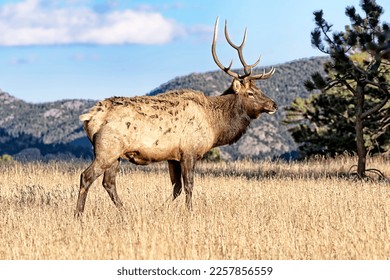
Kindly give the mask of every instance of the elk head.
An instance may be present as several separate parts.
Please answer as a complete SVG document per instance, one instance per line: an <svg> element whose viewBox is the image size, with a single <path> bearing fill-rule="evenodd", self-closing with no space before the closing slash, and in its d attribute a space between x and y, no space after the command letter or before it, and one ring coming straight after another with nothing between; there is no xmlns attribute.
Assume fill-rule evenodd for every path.
<svg viewBox="0 0 390 280"><path fill-rule="evenodd" d="M272 67L270 71L254 75L251 70L260 62L261 56L259 58L254 64L248 65L245 61L243 55L243 48L246 40L247 30L245 31L242 43L238 46L233 43L230 39L227 28L227 21L225 21L225 36L227 41L238 53L239 58L244 68L244 74L241 75L231 70L233 59L228 67L225 67L219 60L216 53L216 46L219 18L217 17L214 30L214 34L212 46L212 55L215 62L221 70L234 78L231 86L228 91L229 92L233 91L236 94L242 97L242 102L250 118L257 118L260 114L264 112L271 114L277 111L277 106L275 102L264 94L256 85L256 80L261 80L270 78L275 73L275 69Z"/></svg>

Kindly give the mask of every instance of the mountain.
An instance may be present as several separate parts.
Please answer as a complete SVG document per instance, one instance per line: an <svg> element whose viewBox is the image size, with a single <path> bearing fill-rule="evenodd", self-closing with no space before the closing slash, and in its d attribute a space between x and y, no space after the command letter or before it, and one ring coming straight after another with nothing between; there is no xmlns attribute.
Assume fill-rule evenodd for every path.
<svg viewBox="0 0 390 280"><path fill-rule="evenodd" d="M28 103L0 90L0 155L5 154L9 154L21 159L48 159L62 157L92 157L91 146L86 138L82 127L82 123L78 120L78 116L92 106L96 102L91 100L66 100L35 104Z"/></svg>
<svg viewBox="0 0 390 280"><path fill-rule="evenodd" d="M44 160L56 158L83 157L92 157L91 145L86 137L81 123L77 117L87 110L97 102L93 100L65 100L34 104L28 103L0 90L0 155L9 154L18 159L37 159ZM258 86L262 89L265 94L274 99L280 108L278 112L272 116L264 114L257 120L253 121L246 134L236 143L230 146L225 146L221 148L222 155L225 159L279 157L287 157L297 148L286 127L280 123L284 116L284 108L290 104L295 97L307 97L308 93L303 84L305 80L309 79L312 73L323 71L322 65L327 59L317 57L293 61L275 66L276 72L272 78L258 82ZM219 95L230 86L232 78L220 70L206 73L193 73L189 75L175 78L153 90L147 95L155 95L170 90L180 88L190 88L202 91L207 95ZM254 72L259 73L264 70L257 67Z"/></svg>

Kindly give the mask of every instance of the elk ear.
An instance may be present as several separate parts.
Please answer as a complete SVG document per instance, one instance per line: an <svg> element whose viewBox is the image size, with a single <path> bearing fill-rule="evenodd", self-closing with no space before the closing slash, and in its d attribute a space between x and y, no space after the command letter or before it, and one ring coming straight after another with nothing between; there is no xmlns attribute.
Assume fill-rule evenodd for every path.
<svg viewBox="0 0 390 280"><path fill-rule="evenodd" d="M236 79L234 79L232 85L233 90L235 93L239 93L241 89L242 86L240 81Z"/></svg>

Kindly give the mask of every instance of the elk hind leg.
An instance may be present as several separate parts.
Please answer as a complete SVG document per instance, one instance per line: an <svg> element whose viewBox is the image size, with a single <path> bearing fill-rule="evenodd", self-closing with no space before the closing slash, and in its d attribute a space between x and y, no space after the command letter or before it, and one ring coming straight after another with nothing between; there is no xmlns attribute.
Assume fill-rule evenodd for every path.
<svg viewBox="0 0 390 280"><path fill-rule="evenodd" d="M173 200L175 200L180 194L182 190L181 170L180 162L172 160L169 160L168 163L170 177L173 188Z"/></svg>
<svg viewBox="0 0 390 280"><path fill-rule="evenodd" d="M109 195L111 199L117 208L123 208L123 205L117 193L116 186L116 177L119 167L120 162L119 158L113 165L106 170L104 172L103 182L103 186Z"/></svg>
<svg viewBox="0 0 390 280"><path fill-rule="evenodd" d="M94 160L92 164L81 174L80 179L80 186L77 203L75 212L75 216L80 216L81 214L84 210L86 199L88 192L89 189L92 184L104 171L104 169L98 164L96 160Z"/></svg>

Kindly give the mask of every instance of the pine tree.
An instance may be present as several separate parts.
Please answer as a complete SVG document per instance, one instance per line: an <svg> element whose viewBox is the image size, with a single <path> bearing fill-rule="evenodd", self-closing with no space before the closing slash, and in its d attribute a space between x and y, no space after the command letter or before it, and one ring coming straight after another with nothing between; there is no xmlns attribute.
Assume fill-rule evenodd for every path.
<svg viewBox="0 0 390 280"><path fill-rule="evenodd" d="M350 127L354 127L355 148L358 156L357 174L360 178L364 178L366 174L366 162L367 148L372 148L376 141L384 141L384 147L375 147L379 152L385 149L388 141L390 121L389 88L390 66L389 62L390 52L390 29L388 23L380 23L380 17L384 12L382 7L376 4L376 0L361 0L361 7L364 13L364 17L359 15L354 7L347 7L345 13L349 17L351 24L345 27L345 31L338 31L332 32L332 26L324 19L322 10L314 12L316 27L311 34L312 40L312 45L330 57L330 61L324 65L325 77L318 73L312 75L312 79L304 83L308 90L321 90L321 95L309 97L313 100L295 100L288 110L287 122L293 122L294 117L301 116L300 126L293 128L293 136L301 142L314 137L318 145L335 147L345 138L350 138L352 131ZM311 131L313 131L313 122L316 127L314 135L310 135L308 123L312 124ZM344 141L345 146L351 147L350 141ZM299 102L309 104L299 106ZM330 137L322 138L325 134Z"/></svg>

